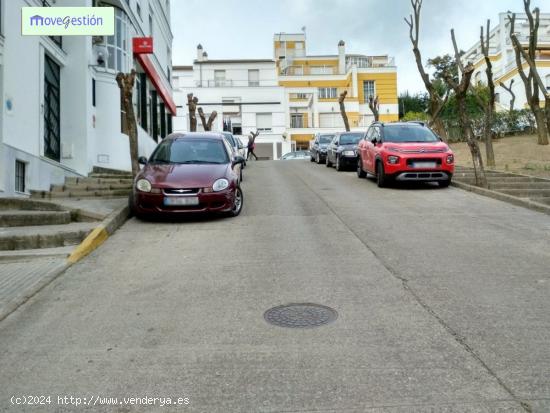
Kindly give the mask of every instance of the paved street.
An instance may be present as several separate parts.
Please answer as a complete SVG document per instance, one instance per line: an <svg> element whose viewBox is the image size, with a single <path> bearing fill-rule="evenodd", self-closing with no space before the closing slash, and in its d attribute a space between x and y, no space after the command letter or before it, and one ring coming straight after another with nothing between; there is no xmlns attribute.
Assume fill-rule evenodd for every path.
<svg viewBox="0 0 550 413"><path fill-rule="evenodd" d="M0 411L77 411L83 407L51 405L42 410L10 405L11 395L57 395L81 397L189 397L189 405L176 407L97 406L91 411L288 412L549 412L550 406L550 222L548 216L452 188L442 190L434 187L379 189L372 180L358 180L353 172L339 173L321 166L299 161L252 162L245 172L243 213L238 218L166 223L145 223L132 219L94 253L68 270L0 324ZM330 324L310 329L282 328L268 324L262 316L270 307L300 302L321 304L337 310L338 318Z"/></svg>

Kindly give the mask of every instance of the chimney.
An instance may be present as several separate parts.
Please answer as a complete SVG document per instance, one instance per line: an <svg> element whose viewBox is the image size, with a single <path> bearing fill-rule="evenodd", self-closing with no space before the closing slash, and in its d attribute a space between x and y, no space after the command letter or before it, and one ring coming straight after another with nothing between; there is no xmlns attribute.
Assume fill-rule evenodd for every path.
<svg viewBox="0 0 550 413"><path fill-rule="evenodd" d="M204 53L203 51L202 57L202 61L207 61L208 59L208 55L206 51Z"/></svg>
<svg viewBox="0 0 550 413"><path fill-rule="evenodd" d="M198 44L197 47L197 61L202 61L203 53L203 48L201 44Z"/></svg>
<svg viewBox="0 0 550 413"><path fill-rule="evenodd" d="M338 44L338 48L339 66L339 74L345 74L346 67L345 60L345 42L341 39Z"/></svg>

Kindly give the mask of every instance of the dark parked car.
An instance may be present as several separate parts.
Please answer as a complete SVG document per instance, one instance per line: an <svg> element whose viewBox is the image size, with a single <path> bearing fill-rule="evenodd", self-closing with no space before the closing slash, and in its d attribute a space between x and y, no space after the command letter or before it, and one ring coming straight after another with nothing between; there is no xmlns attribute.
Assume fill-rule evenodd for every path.
<svg viewBox="0 0 550 413"><path fill-rule="evenodd" d="M335 135L333 134L317 134L313 142L310 150L311 154L311 161L319 164L325 162L328 147Z"/></svg>
<svg viewBox="0 0 550 413"><path fill-rule="evenodd" d="M130 201L131 210L139 217L145 217L149 215L181 215L199 212L222 212L234 217L240 214L243 204L243 195L240 185L240 169L245 160L240 156L235 154L225 138L219 133L206 132L202 133L171 134L159 144L149 159L140 158L140 163L146 165L135 178Z"/></svg>
<svg viewBox="0 0 550 413"><path fill-rule="evenodd" d="M346 167L356 167L357 161L357 143L365 136L365 132L340 132L342 133L337 133L328 147L326 159L326 166L329 167L335 165L337 171L341 171Z"/></svg>

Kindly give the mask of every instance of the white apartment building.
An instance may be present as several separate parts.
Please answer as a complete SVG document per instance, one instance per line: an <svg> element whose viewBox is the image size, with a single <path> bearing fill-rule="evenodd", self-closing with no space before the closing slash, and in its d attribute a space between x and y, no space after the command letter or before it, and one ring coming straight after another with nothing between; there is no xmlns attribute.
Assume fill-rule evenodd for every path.
<svg viewBox="0 0 550 413"><path fill-rule="evenodd" d="M512 89L516 97L514 109L523 109L528 108L524 85L518 71L515 53L509 34L510 28L507 13L500 13L498 23L490 32L490 45L489 54L493 67L494 79L496 87L497 110L508 110L512 96L503 88L498 85L502 84L509 86L512 79L514 80ZM538 45L536 57L536 65L540 75L545 82L547 89L550 89L550 14L544 13L540 15L540 24L538 38ZM476 69L474 73L472 82L476 84L481 82L486 84L486 66L479 41L463 55L463 63L472 62ZM529 42L529 24L524 13L516 14L515 30L522 45L527 49ZM522 65L526 74L528 71L528 66L526 62ZM541 93L541 101L545 101Z"/></svg>
<svg viewBox="0 0 550 413"><path fill-rule="evenodd" d="M134 102L138 123L139 149L140 155L148 156L161 138L171 131L172 116L176 111L171 88L171 52L172 38L168 0L0 0L0 95L3 101L0 116L0 196L27 196L30 190L48 190L51 184L62 184L65 176L85 176L95 167L130 171L129 144L121 111L120 92L115 77L118 72L129 72L134 67L138 72ZM115 36L71 36L57 37L21 35L21 9L25 6L57 7L64 6L111 6L115 8ZM132 46L134 37L153 37L154 54L134 54Z"/></svg>
<svg viewBox="0 0 550 413"><path fill-rule="evenodd" d="M218 115L212 129L216 131L229 131L246 143L250 132L259 130L260 134L256 140L256 152L258 156L271 159L279 159L281 155L291 150L292 146L289 137L285 134L286 124L285 91L278 85L276 63L270 59L210 60L200 44L197 48L197 57L192 66L174 66L172 79L177 107L177 116L174 120L174 131L184 132L189 130L189 114L187 104L187 94L191 93L199 99L198 106L203 108L207 118L215 110ZM197 130L202 131L203 127L197 112Z"/></svg>

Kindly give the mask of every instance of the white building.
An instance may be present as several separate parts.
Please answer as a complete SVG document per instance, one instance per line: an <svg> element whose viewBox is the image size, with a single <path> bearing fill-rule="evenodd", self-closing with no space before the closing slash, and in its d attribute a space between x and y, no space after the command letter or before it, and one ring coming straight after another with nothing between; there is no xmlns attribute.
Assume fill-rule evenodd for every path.
<svg viewBox="0 0 550 413"><path fill-rule="evenodd" d="M135 107L137 115L140 155L149 155L156 145L157 140L171 131L171 116L175 111L170 82L172 33L170 27L169 0L58 0L54 3L40 0L0 0L0 94L2 101L0 122L0 196L26 195L31 190L48 190L51 184L63 183L64 177L86 175L95 167L123 170L130 170L129 145L120 105L120 93L115 77L119 71L128 72L134 67L138 72L135 97ZM74 36L54 37L21 35L21 6L48 6L111 6L115 8L115 36ZM154 54L133 55L132 38L153 36Z"/></svg>
<svg viewBox="0 0 550 413"><path fill-rule="evenodd" d="M248 133L259 130L260 134L256 140L256 152L258 156L276 160L283 154L291 150L291 143L286 134L286 114L284 89L278 85L276 63L271 59L210 60L200 44L197 48L197 57L192 66L174 66L172 79L177 107L177 116L174 120L174 131L189 131L189 116L187 104L187 94L191 93L199 99L198 106L203 108L207 119L214 110L218 113L212 131L230 131L246 144ZM197 130L202 131L203 127L197 112Z"/></svg>
<svg viewBox="0 0 550 413"><path fill-rule="evenodd" d="M492 63L496 91L497 110L508 110L512 96L499 84L510 85L511 80L514 80L512 89L516 97L514 109L523 109L528 108L524 85L519 74L516 62L515 52L509 35L510 29L507 13L500 13L498 25L490 31L490 46L489 55ZM550 90L550 14L541 14L536 57L536 65L540 75L546 83L546 87ZM463 61L473 63L476 69L473 75L473 84L486 83L486 66L479 42L478 42L468 50L463 57ZM515 30L522 45L527 48L529 43L529 24L525 13L516 14ZM525 73L528 73L528 66L525 61L523 66ZM545 101L541 93L540 94L541 101Z"/></svg>

